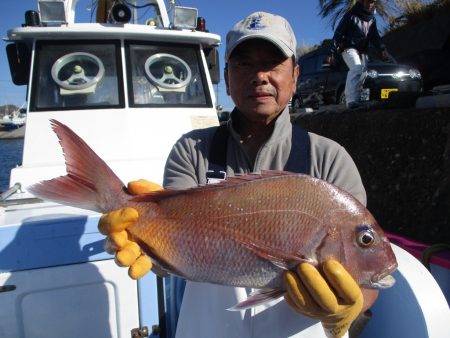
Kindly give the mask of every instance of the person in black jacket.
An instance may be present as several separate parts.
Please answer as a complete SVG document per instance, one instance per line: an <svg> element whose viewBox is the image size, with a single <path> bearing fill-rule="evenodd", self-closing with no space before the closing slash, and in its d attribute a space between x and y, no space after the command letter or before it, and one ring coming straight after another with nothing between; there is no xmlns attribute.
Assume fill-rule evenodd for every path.
<svg viewBox="0 0 450 338"><path fill-rule="evenodd" d="M389 59L389 55L385 46L382 41L377 28L375 15L375 0L358 0L352 8L344 15L335 31L328 61L332 63L337 54L340 53L349 69L346 80L345 93L347 107L351 108L355 108L359 107L360 103L361 90L364 79L364 71L367 61L367 54L369 43L373 44L381 53L383 60Z"/></svg>

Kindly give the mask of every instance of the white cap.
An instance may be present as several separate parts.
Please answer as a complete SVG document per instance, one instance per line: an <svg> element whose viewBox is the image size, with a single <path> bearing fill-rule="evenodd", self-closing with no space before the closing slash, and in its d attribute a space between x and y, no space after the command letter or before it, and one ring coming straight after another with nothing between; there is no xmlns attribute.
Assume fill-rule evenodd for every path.
<svg viewBox="0 0 450 338"><path fill-rule="evenodd" d="M249 39L258 38L263 39L272 43L281 50L286 57L296 56L296 40L295 35L290 25L286 19L280 16L264 12L255 12L239 22L227 33L225 59L227 62L233 50L241 43Z"/></svg>

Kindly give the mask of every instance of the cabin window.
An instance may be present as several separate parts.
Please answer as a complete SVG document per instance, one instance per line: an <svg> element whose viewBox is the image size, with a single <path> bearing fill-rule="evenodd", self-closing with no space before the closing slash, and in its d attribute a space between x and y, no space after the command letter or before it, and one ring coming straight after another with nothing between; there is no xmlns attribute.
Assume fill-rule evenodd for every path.
<svg viewBox="0 0 450 338"><path fill-rule="evenodd" d="M182 106L203 107L212 105L204 76L205 72L201 61L199 47L188 45L156 44L149 45L137 42L126 42L127 58L127 73L131 75L128 79L128 89L130 106L153 106L176 107Z"/></svg>
<svg viewBox="0 0 450 338"><path fill-rule="evenodd" d="M32 85L31 102L31 110L60 110L123 107L124 102L120 56L120 42L82 41L41 41L37 43Z"/></svg>

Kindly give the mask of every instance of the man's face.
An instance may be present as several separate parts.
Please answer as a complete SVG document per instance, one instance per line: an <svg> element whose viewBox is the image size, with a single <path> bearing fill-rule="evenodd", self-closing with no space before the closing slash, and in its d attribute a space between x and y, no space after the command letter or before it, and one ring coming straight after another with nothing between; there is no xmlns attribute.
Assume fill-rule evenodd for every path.
<svg viewBox="0 0 450 338"><path fill-rule="evenodd" d="M375 11L376 0L363 0L362 3L364 7L368 10L373 12L374 11Z"/></svg>
<svg viewBox="0 0 450 338"><path fill-rule="evenodd" d="M280 50L271 43L261 39L251 39L240 44L232 53L228 61L228 71L225 72L225 79L227 87L227 92L232 98L236 106L246 119L253 122L268 124L286 107L290 99L296 88L296 82L298 75L298 65L294 65L291 58L287 58L282 54Z"/></svg>

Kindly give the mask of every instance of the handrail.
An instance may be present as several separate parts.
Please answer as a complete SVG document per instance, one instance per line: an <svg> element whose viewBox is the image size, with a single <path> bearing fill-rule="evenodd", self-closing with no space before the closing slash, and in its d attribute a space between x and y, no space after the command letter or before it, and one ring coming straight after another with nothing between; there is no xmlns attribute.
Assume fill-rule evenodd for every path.
<svg viewBox="0 0 450 338"><path fill-rule="evenodd" d="M16 205L21 205L38 203L45 202L41 199L37 198L22 198L22 199L2 200L0 200L0 207L6 207Z"/></svg>
<svg viewBox="0 0 450 338"><path fill-rule="evenodd" d="M19 183L15 183L14 185L4 192L0 194L0 201L5 201L8 197L12 195L21 189L21 184Z"/></svg>
<svg viewBox="0 0 450 338"><path fill-rule="evenodd" d="M0 194L0 207L5 207L15 205L19 205L44 202L42 201L44 200L37 198L32 197L30 198L24 198L7 200L7 198L19 191L20 191L22 187L20 183L15 183L14 185L4 192Z"/></svg>

